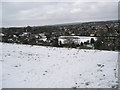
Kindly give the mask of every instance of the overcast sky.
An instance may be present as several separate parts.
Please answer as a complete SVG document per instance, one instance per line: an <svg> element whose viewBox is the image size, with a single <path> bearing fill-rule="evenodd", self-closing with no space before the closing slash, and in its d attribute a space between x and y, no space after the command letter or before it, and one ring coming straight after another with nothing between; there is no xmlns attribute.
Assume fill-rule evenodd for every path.
<svg viewBox="0 0 120 90"><path fill-rule="evenodd" d="M2 5L3 6L2 9L2 26L6 27L13 26L29 26L27 25L34 26L48 25L57 24L67 23L80 22L96 21L103 20L113 20L118 19L118 3L116 2L63 2L65 3L61 2L3 2Z"/></svg>

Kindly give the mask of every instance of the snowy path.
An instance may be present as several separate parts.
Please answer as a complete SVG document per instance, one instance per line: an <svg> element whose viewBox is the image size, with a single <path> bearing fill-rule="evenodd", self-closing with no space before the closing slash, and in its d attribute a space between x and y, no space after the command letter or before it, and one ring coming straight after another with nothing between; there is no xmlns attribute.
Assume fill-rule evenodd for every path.
<svg viewBox="0 0 120 90"><path fill-rule="evenodd" d="M3 79L2 77L3 83L3 88L70 88L74 87L81 88L109 88L113 87L114 88L117 84L118 77L117 76L117 64L118 54L117 52L109 51L89 50L70 49L64 48L55 48L49 47L35 46L25 45L7 44L3 44L3 72Z"/></svg>

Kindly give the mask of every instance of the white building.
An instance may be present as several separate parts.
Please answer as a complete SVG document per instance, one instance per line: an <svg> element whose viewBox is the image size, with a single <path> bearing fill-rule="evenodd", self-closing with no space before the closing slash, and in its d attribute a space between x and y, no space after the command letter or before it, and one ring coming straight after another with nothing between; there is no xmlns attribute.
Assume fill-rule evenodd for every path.
<svg viewBox="0 0 120 90"><path fill-rule="evenodd" d="M81 42L83 43L86 42L89 42L89 44L92 38L96 41L98 39L96 37L92 37L78 36L60 36L58 39L58 41L62 43L63 44L69 44L67 43L72 44L74 41L75 44L79 44L80 46Z"/></svg>

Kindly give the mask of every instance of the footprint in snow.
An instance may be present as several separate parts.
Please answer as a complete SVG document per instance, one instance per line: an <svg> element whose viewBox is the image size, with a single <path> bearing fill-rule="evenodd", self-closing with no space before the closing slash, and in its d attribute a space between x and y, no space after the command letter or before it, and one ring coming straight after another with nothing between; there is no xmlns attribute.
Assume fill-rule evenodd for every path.
<svg viewBox="0 0 120 90"><path fill-rule="evenodd" d="M72 87L73 89L77 89L77 87Z"/></svg>
<svg viewBox="0 0 120 90"><path fill-rule="evenodd" d="M46 72L42 75L47 75L45 73L49 72L48 71L44 71Z"/></svg>
<svg viewBox="0 0 120 90"><path fill-rule="evenodd" d="M84 84L88 86L90 83L91 82L87 82Z"/></svg>

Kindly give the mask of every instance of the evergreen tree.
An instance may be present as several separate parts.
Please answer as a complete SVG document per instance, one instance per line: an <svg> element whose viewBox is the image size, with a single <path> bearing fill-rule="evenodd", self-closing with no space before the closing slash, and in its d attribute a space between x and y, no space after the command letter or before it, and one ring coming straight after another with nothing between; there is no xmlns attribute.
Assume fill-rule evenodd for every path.
<svg viewBox="0 0 120 90"><path fill-rule="evenodd" d="M101 49L102 42L99 40L97 40L94 45L95 47L95 49Z"/></svg>
<svg viewBox="0 0 120 90"><path fill-rule="evenodd" d="M90 43L93 44L94 44L95 41L92 37Z"/></svg>
<svg viewBox="0 0 120 90"><path fill-rule="evenodd" d="M61 47L63 47L62 42L60 40L59 45Z"/></svg>
<svg viewBox="0 0 120 90"><path fill-rule="evenodd" d="M80 45L83 46L83 42L82 41Z"/></svg>

